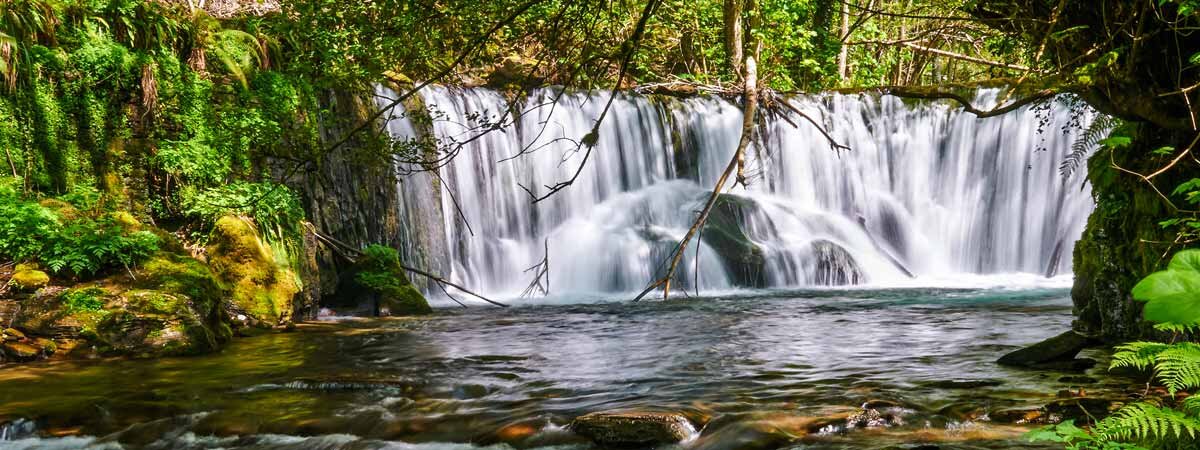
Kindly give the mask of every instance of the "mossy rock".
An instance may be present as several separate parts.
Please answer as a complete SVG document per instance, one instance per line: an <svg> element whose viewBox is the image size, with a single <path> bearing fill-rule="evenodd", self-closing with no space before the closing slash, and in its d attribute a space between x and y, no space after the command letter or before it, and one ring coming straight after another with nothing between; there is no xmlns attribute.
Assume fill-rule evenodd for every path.
<svg viewBox="0 0 1200 450"><path fill-rule="evenodd" d="M40 270L26 268L23 270L17 270L13 275L10 281L11 285L19 291L23 291L28 292L37 290L49 284L50 278L47 273Z"/></svg>
<svg viewBox="0 0 1200 450"><path fill-rule="evenodd" d="M373 245L364 249L364 253L348 271L343 274L339 282L337 292L342 301L359 306L371 306L377 315L393 316L429 314L432 309L423 295L411 282L400 264L397 253L394 249L377 245Z"/></svg>
<svg viewBox="0 0 1200 450"><path fill-rule="evenodd" d="M218 220L211 234L207 251L210 266L221 283L230 292L224 307L231 317L242 315L247 317L250 324L262 327L271 327L291 322L293 315L293 299L300 290L298 278L293 271L277 260L273 252L263 241L249 219L235 216L225 216Z"/></svg>
<svg viewBox="0 0 1200 450"><path fill-rule="evenodd" d="M94 339L106 353L122 354L142 357L201 354L215 351L230 337L222 332L226 329L208 321L205 312L197 310L195 303L187 296L171 292L147 290L133 290L122 294L127 304L127 309L113 311L97 324Z"/></svg>
<svg viewBox="0 0 1200 450"><path fill-rule="evenodd" d="M221 309L222 289L211 271L202 262L183 255L160 253L149 260L131 278L116 276L103 280L96 286L83 286L72 288L55 295L38 295L24 301L14 322L17 326L36 335L86 339L94 348L105 354L144 357L200 354L215 351L233 335Z"/></svg>

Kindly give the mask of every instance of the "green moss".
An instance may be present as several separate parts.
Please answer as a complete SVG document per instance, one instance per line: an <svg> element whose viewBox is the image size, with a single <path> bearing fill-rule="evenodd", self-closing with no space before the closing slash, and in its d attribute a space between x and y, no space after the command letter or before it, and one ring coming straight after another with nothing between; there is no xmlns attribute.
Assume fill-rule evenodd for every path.
<svg viewBox="0 0 1200 450"><path fill-rule="evenodd" d="M295 273L276 258L275 254L263 241L254 226L245 218L234 216L225 216L217 221L210 236L207 250L210 264L220 281L230 291L226 309L232 313L248 315L257 325L270 327L290 322L292 317L292 301L300 289L299 280Z"/></svg>
<svg viewBox="0 0 1200 450"><path fill-rule="evenodd" d="M35 290L46 286L50 280L48 274L39 270L28 269L16 271L13 275L11 281L12 285L23 290Z"/></svg>
<svg viewBox="0 0 1200 450"><path fill-rule="evenodd" d="M171 253L160 253L145 263L141 271L143 275L136 284L137 288L183 294L191 298L199 311L213 311L218 307L223 291L212 271L203 263L193 258Z"/></svg>
<svg viewBox="0 0 1200 450"><path fill-rule="evenodd" d="M367 247L352 269L357 286L350 290L354 291L369 290L369 296L376 298L380 315L404 315L427 314L433 311L421 292L412 285L400 264L397 252L393 249L379 245L372 245ZM351 295L363 293L350 292Z"/></svg>

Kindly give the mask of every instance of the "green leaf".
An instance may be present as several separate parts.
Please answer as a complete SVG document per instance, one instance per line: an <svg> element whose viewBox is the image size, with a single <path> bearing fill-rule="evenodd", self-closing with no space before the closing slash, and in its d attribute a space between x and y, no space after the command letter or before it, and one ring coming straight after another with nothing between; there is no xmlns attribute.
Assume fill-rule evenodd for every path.
<svg viewBox="0 0 1200 450"><path fill-rule="evenodd" d="M1114 135L1100 141L1100 144L1105 147L1112 148L1120 148L1125 147L1131 144L1132 138L1128 136L1124 136Z"/></svg>
<svg viewBox="0 0 1200 450"><path fill-rule="evenodd" d="M1140 301L1152 302L1162 299L1188 293L1193 294L1200 293L1200 272L1179 270L1167 270L1153 273L1137 283L1132 290L1133 297Z"/></svg>
<svg viewBox="0 0 1200 450"><path fill-rule="evenodd" d="M1181 251L1175 254L1168 266L1168 270L1177 271L1187 271L1200 272L1200 249L1191 249ZM1200 292L1195 292L1199 294Z"/></svg>

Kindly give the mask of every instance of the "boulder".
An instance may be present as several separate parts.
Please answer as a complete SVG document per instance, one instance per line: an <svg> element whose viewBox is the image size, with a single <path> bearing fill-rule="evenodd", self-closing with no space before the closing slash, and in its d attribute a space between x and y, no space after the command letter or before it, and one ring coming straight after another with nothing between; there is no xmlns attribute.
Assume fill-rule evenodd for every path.
<svg viewBox="0 0 1200 450"><path fill-rule="evenodd" d="M376 315L389 316L417 315L431 313L432 309L423 295L411 282L400 264L397 252L393 249L378 245L373 245L366 248L353 266L341 276L337 292L342 301L358 306L372 305Z"/></svg>
<svg viewBox="0 0 1200 450"><path fill-rule="evenodd" d="M10 285L18 291L25 292L31 292L49 285L50 278L46 272L29 268L21 267L14 272L10 281Z"/></svg>
<svg viewBox="0 0 1200 450"><path fill-rule="evenodd" d="M766 287L767 283L765 270L766 262L765 252L761 247L750 239L743 229L743 224L747 215L759 213L759 206L751 199L722 193L718 198L712 209L704 226L701 238L719 257L731 276L735 285L746 287Z"/></svg>
<svg viewBox="0 0 1200 450"><path fill-rule="evenodd" d="M37 295L22 302L22 307L14 319L14 325L36 336L58 336L66 339L85 338L91 347L104 354L146 357L205 353L217 350L232 334L220 308L223 291L206 265L195 259L182 255L160 253L149 260L130 278L115 276L96 284L103 287L77 287L50 295ZM34 342L48 353L56 349L48 339L32 338L24 342Z"/></svg>
<svg viewBox="0 0 1200 450"><path fill-rule="evenodd" d="M1084 365L1073 362L1076 355L1083 349L1091 344L1091 340L1087 337L1074 331L1068 331L1043 341L1009 353L998 359L997 363L1004 365L1034 368L1057 369L1078 367Z"/></svg>
<svg viewBox="0 0 1200 450"><path fill-rule="evenodd" d="M41 349L29 343L12 341L3 343L3 353L6 359L17 361L31 361L37 359L42 353Z"/></svg>
<svg viewBox="0 0 1200 450"><path fill-rule="evenodd" d="M683 414L667 412L627 411L590 413L576 418L569 426L570 430L599 444L609 446L639 446L673 444L689 439L696 433L694 426Z"/></svg>
<svg viewBox="0 0 1200 450"><path fill-rule="evenodd" d="M278 261L273 250L261 239L257 230L248 218L226 215L217 221L210 236L207 251L209 264L217 278L229 294L223 306L230 317L246 315L248 324L266 328L287 324L293 320L293 299L300 290L299 278L284 262Z"/></svg>
<svg viewBox="0 0 1200 450"><path fill-rule="evenodd" d="M826 286L838 286L859 284L867 281L855 259L845 248L828 240L818 239L811 243L813 257L815 261L814 272L810 275L814 284Z"/></svg>

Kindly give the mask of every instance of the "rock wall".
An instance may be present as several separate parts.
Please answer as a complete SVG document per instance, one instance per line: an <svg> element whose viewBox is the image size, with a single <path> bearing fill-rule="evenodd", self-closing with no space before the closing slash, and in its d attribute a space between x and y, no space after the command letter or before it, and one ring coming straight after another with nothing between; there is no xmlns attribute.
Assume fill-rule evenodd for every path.
<svg viewBox="0 0 1200 450"><path fill-rule="evenodd" d="M1190 137L1146 125L1139 129L1131 147L1115 150L1102 149L1094 154L1089 161L1089 177L1097 205L1074 252L1075 281L1072 292L1077 319L1073 326L1079 332L1111 342L1153 337L1154 331L1150 324L1142 321L1142 304L1133 300L1130 294L1132 287L1145 275L1165 267L1171 254L1182 247L1168 245L1175 237L1174 232L1162 228L1158 222L1174 216L1174 211L1146 182L1133 175L1119 171L1113 165L1144 174L1150 173L1170 163L1168 156L1149 156L1153 150L1166 146L1182 148L1188 145ZM1167 195L1189 174L1182 170L1172 170L1152 180Z"/></svg>
<svg viewBox="0 0 1200 450"><path fill-rule="evenodd" d="M438 266L427 263L429 256L403 254L411 235L424 232L441 234L440 230L426 230L428 223L441 224L439 211L414 211L428 220L405 216L403 192L435 194L439 190L430 185L422 189L398 188L398 183L433 183L432 177L400 176L381 130L386 114L373 127L355 134L343 144L325 154L317 164L311 164L288 179L287 185L300 195L308 220L321 233L356 248L377 244L401 250L404 262L440 271ZM339 312L370 313L371 305L358 304L352 296L340 296L336 291L353 264L346 256L321 243L309 232L305 239L306 254L303 259L306 267L302 276L305 286L297 301L297 318L314 317L321 306L337 307ZM325 112L321 127L322 138L328 147L341 140L378 110L371 88L331 91L321 106ZM275 161L275 172L283 176L290 168L290 161ZM425 288L425 279L411 280L419 287ZM411 215L415 208L407 208ZM438 204L436 200L427 204Z"/></svg>

